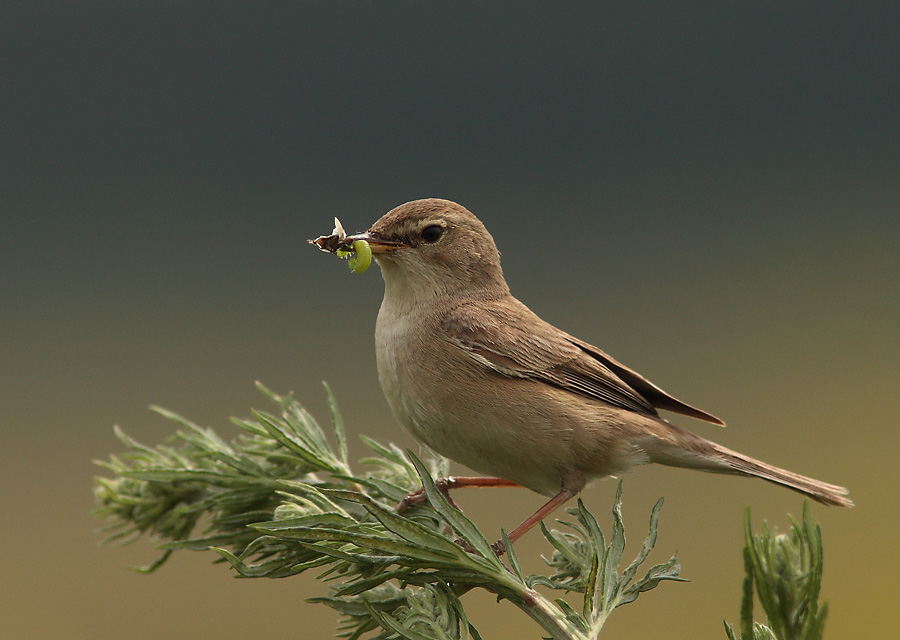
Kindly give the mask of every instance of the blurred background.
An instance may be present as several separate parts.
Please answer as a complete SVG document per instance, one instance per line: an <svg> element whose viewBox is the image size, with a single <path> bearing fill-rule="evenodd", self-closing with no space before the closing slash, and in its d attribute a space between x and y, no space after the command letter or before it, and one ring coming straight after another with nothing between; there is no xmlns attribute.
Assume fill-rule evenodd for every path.
<svg viewBox="0 0 900 640"><path fill-rule="evenodd" d="M281 581L237 580L208 553L182 553L149 577L127 570L157 557L152 540L125 547L100 546L91 492L96 460L122 450L111 426L156 445L175 429L146 406L160 404L232 438L228 417L267 407L253 380L298 397L325 424L328 418L322 379L333 386L351 431L414 447L390 416L375 375L373 327L383 288L377 267L360 277L305 242L330 231L336 214L350 231L361 230L402 201L432 196L457 200L481 217L497 241L512 291L542 317L602 348L678 397L726 419L727 430L682 419L677 422L749 455L851 488L856 509L812 508L824 531L828 637L884 637L896 628L893 589L875 577L900 574L895 532L898 528L900 337L900 7L897 3L297 2L12 2L0 8L0 481L3 562L1 636L12 638L329 638L337 618L330 609L303 601L324 591L310 576ZM667 584L613 615L602 637L723 638L722 620L739 621L743 509L783 530L802 507L800 496L762 482L663 468L643 468L625 479L624 517L634 553L655 499L665 494L656 559L678 552L688 584ZM515 525L543 501L525 491L463 493L458 500L490 536ZM485 638L540 638L540 630L508 604L474 592L465 599ZM616 484L606 480L582 495L606 527ZM534 572L548 547L536 533L517 545Z"/></svg>

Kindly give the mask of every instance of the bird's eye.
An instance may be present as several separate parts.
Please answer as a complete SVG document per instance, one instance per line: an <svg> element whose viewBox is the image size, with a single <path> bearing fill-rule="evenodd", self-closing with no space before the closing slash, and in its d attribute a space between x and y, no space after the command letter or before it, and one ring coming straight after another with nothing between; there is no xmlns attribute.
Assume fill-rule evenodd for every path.
<svg viewBox="0 0 900 640"><path fill-rule="evenodd" d="M428 243L433 243L439 240L443 234L444 230L442 226L434 224L425 227L421 232L421 236L424 241Z"/></svg>

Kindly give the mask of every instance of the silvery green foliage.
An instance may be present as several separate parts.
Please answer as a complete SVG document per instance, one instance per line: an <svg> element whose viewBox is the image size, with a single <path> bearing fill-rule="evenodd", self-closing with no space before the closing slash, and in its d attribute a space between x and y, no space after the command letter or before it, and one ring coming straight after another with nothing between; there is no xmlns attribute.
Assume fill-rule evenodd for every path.
<svg viewBox="0 0 900 640"><path fill-rule="evenodd" d="M740 637L736 636L730 625L725 624L728 640L821 640L828 605L819 606L818 601L822 578L823 554L820 527L812 521L808 502L804 502L802 519L799 523L793 520L790 534L778 534L764 525L761 534L752 534L749 510L745 514L745 575L741 608ZM765 626L753 621L754 588L767 617Z"/></svg>
<svg viewBox="0 0 900 640"><path fill-rule="evenodd" d="M654 588L663 580L683 581L679 578L680 566L674 555L668 562L652 566L641 578L635 580L639 568L646 560L656 543L659 512L663 503L662 497L658 500L651 513L648 534L638 555L620 575L618 569L625 546L624 526L621 508L622 485L620 481L617 491L613 512L613 531L608 544L596 520L579 499L577 509L569 509L567 513L577 517L577 522L567 524L569 532L550 531L541 523L543 534L555 549L547 564L556 571L552 576L532 576L527 580L531 586L540 585L584 594L582 611L579 615L569 610L569 617L590 637L595 637L614 608L635 601L640 593Z"/></svg>
<svg viewBox="0 0 900 640"><path fill-rule="evenodd" d="M129 542L146 533L161 540L162 556L145 570L156 570L176 549L211 550L243 577L285 578L312 569L329 585L328 595L311 600L333 607L342 617L337 634L347 638L481 640L459 598L471 588L484 588L519 607L556 640L585 640L596 637L610 613L666 580L678 580L679 566L675 558L637 574L655 545L660 500L651 512L649 532L636 559L619 572L625 544L620 483L613 509L613 530L608 543L593 515L580 503L568 512L576 519L559 530L542 529L553 550L547 575L524 575L512 545L502 533L508 555L500 558L480 530L439 491L432 478L447 474L447 460L436 459L427 467L411 453L363 438L373 455L361 461L369 469L359 474L349 466L345 429L332 394L328 391L333 427L330 437L296 401L259 386L278 407L277 413L255 411L249 419L234 420L242 435L231 443L169 411L155 410L180 425L172 444L148 448L116 430L128 452L101 463L114 477L96 479L97 513L110 521L111 538ZM393 509L408 493L423 486L428 501L399 514ZM544 595L548 591L581 593L581 607Z"/></svg>

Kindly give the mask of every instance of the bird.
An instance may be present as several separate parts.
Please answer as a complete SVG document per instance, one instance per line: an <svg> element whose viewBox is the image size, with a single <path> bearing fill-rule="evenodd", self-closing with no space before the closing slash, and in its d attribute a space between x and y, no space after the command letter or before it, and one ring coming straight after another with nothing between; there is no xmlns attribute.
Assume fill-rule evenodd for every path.
<svg viewBox="0 0 900 640"><path fill-rule="evenodd" d="M376 320L375 341L378 377L389 407L400 425L424 446L485 476L448 478L444 487L481 486L523 486L550 499L507 536L513 541L578 493L593 479L619 475L647 463L759 478L794 490L825 505L852 506L847 489L782 469L714 443L663 418L660 409L724 427L723 420L679 400L600 349L544 321L512 295L502 272L498 247L482 222L466 208L449 200L430 198L407 202L384 214L366 232L346 237L346 243L365 239L384 278L384 297Z"/></svg>

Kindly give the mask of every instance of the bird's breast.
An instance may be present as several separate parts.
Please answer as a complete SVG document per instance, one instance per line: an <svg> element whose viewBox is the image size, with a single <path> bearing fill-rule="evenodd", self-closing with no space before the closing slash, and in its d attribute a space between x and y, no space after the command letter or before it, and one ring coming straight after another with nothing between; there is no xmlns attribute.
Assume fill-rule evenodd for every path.
<svg viewBox="0 0 900 640"><path fill-rule="evenodd" d="M375 334L377 368L380 383L385 396L394 414L405 428L412 432L414 436L423 439L419 425L424 418L423 400L418 398L417 389L428 389L431 380L422 379L424 375L422 361L421 345L423 341L420 324L412 320L409 314L397 313L389 304L384 303L379 311Z"/></svg>

